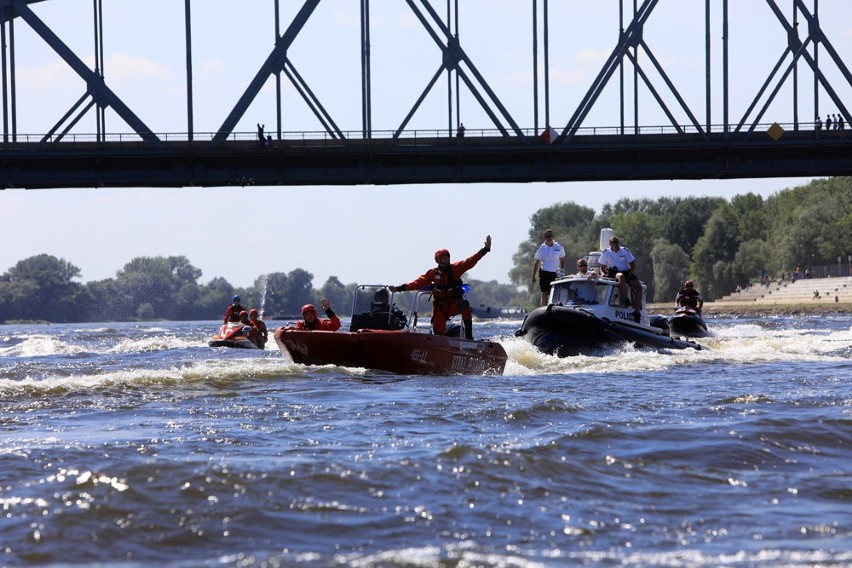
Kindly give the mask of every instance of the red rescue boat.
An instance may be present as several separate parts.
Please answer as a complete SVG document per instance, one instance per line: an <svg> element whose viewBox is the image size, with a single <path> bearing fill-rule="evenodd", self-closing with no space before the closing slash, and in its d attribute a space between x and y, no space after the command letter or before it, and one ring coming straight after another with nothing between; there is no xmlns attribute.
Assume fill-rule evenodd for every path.
<svg viewBox="0 0 852 568"><path fill-rule="evenodd" d="M417 305L430 297L428 293L416 292L409 321L392 303L392 295L384 286L362 285L356 291L350 332L338 332L298 330L290 327L279 327L274 334L274 338L283 355L297 363L309 365L331 365L379 370L398 374L427 375L445 375L460 374L467 375L502 374L508 358L503 346L493 341L468 340L458 337L434 335L417 329ZM364 302L365 294L371 299L381 296L388 299L381 302Z"/></svg>

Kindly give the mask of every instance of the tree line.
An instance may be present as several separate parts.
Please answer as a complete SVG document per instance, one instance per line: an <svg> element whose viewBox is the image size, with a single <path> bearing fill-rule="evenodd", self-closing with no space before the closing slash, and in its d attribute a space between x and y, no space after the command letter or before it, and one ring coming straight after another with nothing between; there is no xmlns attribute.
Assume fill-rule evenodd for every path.
<svg viewBox="0 0 852 568"><path fill-rule="evenodd" d="M45 253L18 262L0 277L0 322L28 321L73 322L174 320L214 320L222 317L234 294L240 295L244 306L258 308L267 317L299 316L301 306L327 296L337 312L348 315L358 283L343 284L337 276L332 276L318 289L314 289L313 274L301 268L258 276L252 285L244 288L234 287L225 278L217 277L204 284L199 282L203 272L183 256L134 258L118 271L114 278L85 283L74 281L82 275L80 269L69 262ZM526 301L526 295L510 285L470 280L471 286L476 292L470 300L488 305L508 305Z"/></svg>
<svg viewBox="0 0 852 568"><path fill-rule="evenodd" d="M817 179L806 185L783 190L765 199L751 192L730 199L707 197L665 197L654 200L625 198L603 207L601 213L568 201L538 210L530 219L529 239L520 244L509 273L511 284L471 280L470 302L474 305L535 307L538 294L530 284L533 256L545 229L552 228L567 251L567 271L574 272L574 260L598 248L601 228L611 227L637 259L637 274L647 285L649 302L671 303L684 279L691 278L706 300L718 298L767 274L774 278L794 272L795 268L835 263L837 257L847 258L852 251L852 178ZM183 256L133 258L113 278L80 284L81 270L66 260L43 254L21 260L0 276L0 321L36 321L73 322L153 320L208 320L221 318L234 293L241 295L244 306L260 308L267 317L278 314L298 316L300 306L326 296L339 313L348 314L357 283L345 284L335 275L317 289L311 273L301 268L258 276L250 287L236 288L221 276L201 284L202 272Z"/></svg>

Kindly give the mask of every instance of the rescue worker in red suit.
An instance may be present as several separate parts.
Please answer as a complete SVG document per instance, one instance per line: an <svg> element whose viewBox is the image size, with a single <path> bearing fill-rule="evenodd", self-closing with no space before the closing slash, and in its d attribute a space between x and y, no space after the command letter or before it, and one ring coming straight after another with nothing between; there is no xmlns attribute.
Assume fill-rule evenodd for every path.
<svg viewBox="0 0 852 568"><path fill-rule="evenodd" d="M316 308L311 304L304 305L301 309L301 313L303 317L303 321L296 322L295 328L301 330L308 330L337 331L341 326L341 322L338 316L331 310L329 301L326 297L321 300L321 305L328 319L322 319L318 318Z"/></svg>
<svg viewBox="0 0 852 568"><path fill-rule="evenodd" d="M249 313L249 322L257 329L257 333L255 343L260 349L264 349L268 338L268 330L266 325L263 321L259 319L259 314L258 309L252 308Z"/></svg>
<svg viewBox="0 0 852 568"><path fill-rule="evenodd" d="M239 314L239 322L243 324L243 332L249 340L253 343L257 344L258 329L250 320L248 311L242 310Z"/></svg>
<svg viewBox="0 0 852 568"><path fill-rule="evenodd" d="M240 304L240 296L234 295L232 301L233 303L227 308L223 323L226 324L230 322L235 323L240 321L240 313L246 309Z"/></svg>
<svg viewBox="0 0 852 568"><path fill-rule="evenodd" d="M446 249L439 249L435 254L435 260L439 265L435 268L431 269L413 281L402 285L388 287L391 292L426 289L431 285L433 300L433 312L432 321L433 333L437 335L446 335L446 323L452 316L461 314L466 339L473 339L472 324L472 313L468 301L464 299L461 276L476 265L491 249L491 236L487 235L484 247L467 259L450 264L450 252Z"/></svg>
<svg viewBox="0 0 852 568"><path fill-rule="evenodd" d="M676 297L676 308L686 307L690 307L696 310L700 315L703 305L703 300L698 291L694 289L694 283L690 280L685 281L684 286L678 293Z"/></svg>

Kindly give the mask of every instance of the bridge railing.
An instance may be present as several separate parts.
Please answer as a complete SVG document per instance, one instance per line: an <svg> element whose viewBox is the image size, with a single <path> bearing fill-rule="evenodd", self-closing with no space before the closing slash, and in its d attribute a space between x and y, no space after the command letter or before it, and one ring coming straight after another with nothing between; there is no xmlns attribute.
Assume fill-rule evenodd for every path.
<svg viewBox="0 0 852 568"><path fill-rule="evenodd" d="M325 131L283 131L279 137L277 133L267 132L273 145L279 142L292 143L302 143L321 146L325 144L337 146L346 141L358 141L415 145L419 142L432 145L438 140L457 139L456 132L445 129L406 130L397 138L395 130L373 130L370 137L365 139L361 130L342 131L343 138L338 134ZM48 137L44 134L21 134L4 136L5 147L20 150L50 149L55 147L88 146L107 144L112 148L137 147L146 143L139 134L131 132L107 134L101 137L95 134L83 133L69 133L59 137ZM693 138L697 135L708 134L726 134L725 125L712 125L708 131L704 125L699 129L692 124L676 126L669 124L634 127L610 126L582 127L576 133L576 137L629 137L663 135L669 136L678 135ZM217 132L196 132L191 135L181 132L156 133L159 140L168 144L192 145L209 143L213 140ZM812 123L778 123L785 133L809 132L821 136L844 136L845 130L817 130ZM512 130L507 137L498 128L484 129L468 129L464 133L464 139L487 139L491 142L500 139L513 140L517 138ZM253 142L261 145L257 131L244 132L233 132L225 139L225 145L237 142L240 146ZM528 139L543 138L546 129L524 128L519 131ZM755 133L765 133L776 123L762 123L753 127ZM733 128L729 125L727 133L732 133ZM744 135L748 130L744 130L737 135ZM561 134L560 129L555 129L557 135Z"/></svg>

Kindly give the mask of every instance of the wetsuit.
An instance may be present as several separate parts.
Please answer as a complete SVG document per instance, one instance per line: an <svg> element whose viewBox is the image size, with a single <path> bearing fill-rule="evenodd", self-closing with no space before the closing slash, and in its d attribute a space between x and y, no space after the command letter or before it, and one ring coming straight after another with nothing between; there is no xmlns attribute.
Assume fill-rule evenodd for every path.
<svg viewBox="0 0 852 568"><path fill-rule="evenodd" d="M446 323L449 318L455 315L461 314L467 340L472 338L472 314L469 303L464 298L461 276L476 265L491 249L484 247L469 258L449 265L440 265L436 268L429 270L413 281L396 287L401 291L425 289L431 285L433 300L433 312L432 321L433 333L437 335L446 335Z"/></svg>

